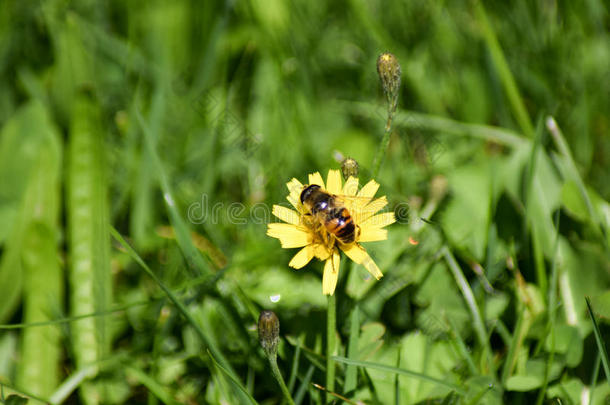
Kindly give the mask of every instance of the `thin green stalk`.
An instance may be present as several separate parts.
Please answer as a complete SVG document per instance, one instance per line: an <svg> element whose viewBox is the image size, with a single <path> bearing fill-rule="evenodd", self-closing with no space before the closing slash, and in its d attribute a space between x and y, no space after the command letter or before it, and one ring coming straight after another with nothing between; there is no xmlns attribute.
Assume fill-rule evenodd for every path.
<svg viewBox="0 0 610 405"><path fill-rule="evenodd" d="M598 377L601 364L601 353L598 351L595 362L592 375L590 385L591 389L590 393L591 392L588 405L594 404L593 403L593 398L595 390L595 387Z"/></svg>
<svg viewBox="0 0 610 405"><path fill-rule="evenodd" d="M334 391L335 383L335 363L333 359L336 345L336 298L334 294L328 296L327 315L327 355L326 378L326 389L329 391ZM330 396L327 394L327 402L330 402Z"/></svg>
<svg viewBox="0 0 610 405"><path fill-rule="evenodd" d="M447 247L446 246L442 248L442 253L460 289L472 316L475 332L478 339L484 350L485 356L488 362L488 369L491 375L494 375L494 371L492 353L487 336L483 319L476 302L474 295L470 286L457 262Z"/></svg>
<svg viewBox="0 0 610 405"><path fill-rule="evenodd" d="M610 385L610 362L603 338L602 338L600 330L588 297L585 297L587 307L593 326L593 330L596 341L600 355L602 364L605 374L607 380Z"/></svg>
<svg viewBox="0 0 610 405"><path fill-rule="evenodd" d="M389 143L394 110L396 105L392 106L391 103L388 112L388 116L383 137L380 146L378 150L374 161L372 174L373 178L376 178L378 174L385 156Z"/></svg>
<svg viewBox="0 0 610 405"><path fill-rule="evenodd" d="M291 405L295 405L294 402L282 376L277 364L277 355L273 356L269 356L268 358L271 366L272 372L281 389L284 396L287 402Z"/></svg>
<svg viewBox="0 0 610 405"><path fill-rule="evenodd" d="M420 381L432 383L436 385L445 387L450 389L461 395L465 395L466 392L458 385L452 383L446 379L439 379L422 373L390 366L384 364L365 361L359 361L346 358L345 357L335 356L335 360L342 363L377 370L394 374L398 374L417 379Z"/></svg>

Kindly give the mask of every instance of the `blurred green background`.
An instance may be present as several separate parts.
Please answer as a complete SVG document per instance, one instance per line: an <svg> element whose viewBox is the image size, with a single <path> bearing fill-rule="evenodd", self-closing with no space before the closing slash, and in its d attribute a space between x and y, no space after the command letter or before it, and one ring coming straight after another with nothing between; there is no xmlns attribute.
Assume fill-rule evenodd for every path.
<svg viewBox="0 0 610 405"><path fill-rule="evenodd" d="M388 150L378 180L398 218L385 241L365 245L386 276L376 283L360 265L343 267L337 290L338 356L361 365L337 359L335 403L400 404L424 403L455 404L606 404L610 397L607 357L598 345L610 337L610 5L607 1L559 2L313 1L29 1L3 0L0 4L0 318L0 398L73 404L242 403L278 404L283 398L257 340L256 322L261 309L275 310L281 322L279 364L296 404L323 404L325 379L326 299L321 293L322 262L314 261L298 272L287 266L293 253L265 234L272 204L287 205L285 183L294 177L305 183L308 173L339 168L342 155L360 162L362 184L368 180L385 125L386 105L374 64L380 52L393 52L402 65L402 86ZM588 312L584 296L590 297L593 311Z"/></svg>

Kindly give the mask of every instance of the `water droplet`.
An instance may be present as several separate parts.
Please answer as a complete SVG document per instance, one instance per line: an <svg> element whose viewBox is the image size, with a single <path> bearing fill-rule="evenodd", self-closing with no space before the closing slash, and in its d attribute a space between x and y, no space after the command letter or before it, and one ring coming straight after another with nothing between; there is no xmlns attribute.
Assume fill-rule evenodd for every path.
<svg viewBox="0 0 610 405"><path fill-rule="evenodd" d="M271 302L276 303L280 301L281 297L281 295L279 294L275 294L277 295L272 295L269 297L271 301Z"/></svg>

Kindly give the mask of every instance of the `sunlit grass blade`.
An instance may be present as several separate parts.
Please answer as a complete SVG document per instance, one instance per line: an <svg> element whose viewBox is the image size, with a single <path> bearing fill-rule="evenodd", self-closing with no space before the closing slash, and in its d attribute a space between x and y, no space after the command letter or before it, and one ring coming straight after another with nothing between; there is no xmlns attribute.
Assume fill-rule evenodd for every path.
<svg viewBox="0 0 610 405"><path fill-rule="evenodd" d="M602 237L602 240L606 241L606 248L608 248L608 229L605 228L593 204L586 186L580 174L568 144L565 139L559 126L553 117L547 117L546 122L546 126L558 150L565 160L567 173L563 173L566 180L570 180L575 182L584 201L591 221L596 225L598 230Z"/></svg>
<svg viewBox="0 0 610 405"><path fill-rule="evenodd" d="M65 380L61 384L49 398L49 403L63 403L85 380L89 378L97 372L97 364L95 365L90 365L78 370L72 374Z"/></svg>
<svg viewBox="0 0 610 405"><path fill-rule="evenodd" d="M57 238L49 227L40 223L34 223L27 232L23 250L24 290L24 322L32 322L48 320L61 312L63 304L63 279L57 252ZM60 342L61 335L58 325L48 325L43 327L25 328L22 332L21 358L18 364L17 384L41 396L48 396L55 390L59 382L59 369L62 352Z"/></svg>
<svg viewBox="0 0 610 405"><path fill-rule="evenodd" d="M58 134L50 126L45 115L40 117L44 122L41 127L44 131L43 140L38 151L38 158L33 167L25 194L32 212L29 213L31 220L25 232L21 252L24 279L23 302L23 321L27 323L48 321L63 312L63 275L60 266L60 259L57 248L59 235L58 225L60 197L61 157L61 148ZM59 369L61 358L60 333L57 325L50 325L40 328L27 328L22 331L21 355L17 371L17 384L38 395L47 396L53 392L59 383Z"/></svg>
<svg viewBox="0 0 610 405"><path fill-rule="evenodd" d="M395 367L377 363L353 360L343 357L333 356L334 360L341 363L354 365L360 367L368 368L390 373L394 374L398 374L417 379L421 381L428 382L449 388L464 396L465 392L458 385L420 373Z"/></svg>
<svg viewBox="0 0 610 405"><path fill-rule="evenodd" d="M108 209L105 165L104 146L98 107L88 94L81 92L75 100L68 153L68 189L67 196L69 247L71 263L69 275L71 316L76 316L97 312L104 312L109 309L111 301L110 238L108 231ZM107 317L98 317L79 320L71 325L72 341L77 367L85 367L102 359L109 353L110 341ZM92 401L97 396L86 388L81 397L87 401Z"/></svg>
<svg viewBox="0 0 610 405"><path fill-rule="evenodd" d="M610 385L610 362L605 342L602 336L590 302L589 298L585 297L588 312L592 322L593 326L593 330L596 341L600 355L605 375L608 382Z"/></svg>

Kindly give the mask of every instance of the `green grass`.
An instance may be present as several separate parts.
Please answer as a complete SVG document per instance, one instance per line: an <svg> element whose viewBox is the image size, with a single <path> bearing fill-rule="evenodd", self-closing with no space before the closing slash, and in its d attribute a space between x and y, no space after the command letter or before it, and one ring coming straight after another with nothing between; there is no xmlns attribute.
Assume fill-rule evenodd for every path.
<svg viewBox="0 0 610 405"><path fill-rule="evenodd" d="M450 404L606 403L610 397L607 348L610 337L610 12L608 3L590 0L582 4L547 2L364 2L247 1L241 2L22 2L5 0L0 6L0 399L8 403L22 397L34 404L280 403L286 399L257 340L256 323L262 309L274 310L281 324L277 365L294 403ZM359 162L361 186L374 175L399 220L388 228L388 240L364 244L385 275L377 282L359 265L343 265L332 306L321 293L322 263L315 260L299 271L287 267L295 249L282 249L278 241L265 235L273 204L288 205L286 183L295 177L304 183L309 173L341 168L338 156L351 156ZM375 67L381 52L392 52L401 63L402 83L389 132L387 104Z"/></svg>

